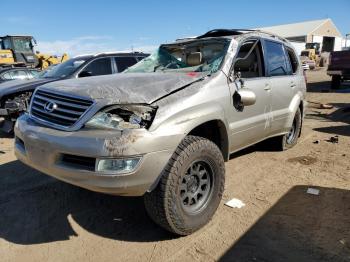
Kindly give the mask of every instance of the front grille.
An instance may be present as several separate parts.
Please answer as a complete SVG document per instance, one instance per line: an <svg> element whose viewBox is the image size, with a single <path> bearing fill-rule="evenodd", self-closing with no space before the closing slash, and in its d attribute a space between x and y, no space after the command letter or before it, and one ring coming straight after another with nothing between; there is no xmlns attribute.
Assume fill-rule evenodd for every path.
<svg viewBox="0 0 350 262"><path fill-rule="evenodd" d="M84 113L89 109L93 102L89 100L77 98L61 94L53 93L48 91L38 90L35 94L32 101L31 108L31 115L41 120L65 127L69 127L75 124Z"/></svg>
<svg viewBox="0 0 350 262"><path fill-rule="evenodd" d="M94 171L95 169L95 164L96 160L95 158L79 156L67 154L63 154L61 160L62 163L66 165L74 168L83 169L91 171Z"/></svg>

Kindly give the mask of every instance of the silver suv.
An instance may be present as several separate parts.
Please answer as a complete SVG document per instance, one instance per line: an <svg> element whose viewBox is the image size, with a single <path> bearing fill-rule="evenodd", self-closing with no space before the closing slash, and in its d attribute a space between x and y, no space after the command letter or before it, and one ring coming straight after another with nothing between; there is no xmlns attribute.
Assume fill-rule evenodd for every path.
<svg viewBox="0 0 350 262"><path fill-rule="evenodd" d="M18 159L30 166L58 179L94 191L117 195L136 196L144 195L146 209L153 220L165 229L180 235L190 234L203 226L211 219L219 204L224 190L225 176L224 162L229 160L229 154L268 138L273 146L285 150L295 145L300 135L306 103L305 99L306 85L301 65L291 44L283 38L259 31L239 30L214 30L198 37L178 40L174 43L161 45L153 54L130 68L122 74L61 81L47 84L37 89L33 96L29 112L18 119L15 128L15 152Z"/></svg>

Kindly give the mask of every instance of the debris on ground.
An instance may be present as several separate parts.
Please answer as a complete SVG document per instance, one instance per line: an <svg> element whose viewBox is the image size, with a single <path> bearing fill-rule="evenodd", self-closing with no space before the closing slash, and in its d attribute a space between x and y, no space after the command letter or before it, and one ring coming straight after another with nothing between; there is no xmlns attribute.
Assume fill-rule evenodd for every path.
<svg viewBox="0 0 350 262"><path fill-rule="evenodd" d="M317 195L319 195L319 191L320 193L319 189L312 188L308 188L307 191L308 194Z"/></svg>
<svg viewBox="0 0 350 262"><path fill-rule="evenodd" d="M320 109L331 109L334 107L332 105L328 104L320 104Z"/></svg>
<svg viewBox="0 0 350 262"><path fill-rule="evenodd" d="M236 198L234 198L225 203L225 205L230 207L233 208L239 208L239 209L245 206L245 203L244 203L240 200Z"/></svg>
<svg viewBox="0 0 350 262"><path fill-rule="evenodd" d="M338 143L339 142L339 138L338 135L337 135L330 137L330 139L326 140L327 142L334 143Z"/></svg>
<svg viewBox="0 0 350 262"><path fill-rule="evenodd" d="M313 101L308 101L310 105L310 107L321 109L330 109L334 108L334 106L330 104L326 103L315 102Z"/></svg>
<svg viewBox="0 0 350 262"><path fill-rule="evenodd" d="M320 140L316 140L312 142L315 144L319 144L320 142Z"/></svg>
<svg viewBox="0 0 350 262"><path fill-rule="evenodd" d="M304 165L310 165L316 162L317 162L317 158L309 156L300 156L292 158L291 158L286 161L294 163L297 162Z"/></svg>

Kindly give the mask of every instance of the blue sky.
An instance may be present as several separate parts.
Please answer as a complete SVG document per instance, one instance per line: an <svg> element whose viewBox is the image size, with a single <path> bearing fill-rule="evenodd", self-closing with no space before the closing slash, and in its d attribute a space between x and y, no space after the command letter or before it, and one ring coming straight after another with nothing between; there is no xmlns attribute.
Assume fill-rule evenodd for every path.
<svg viewBox="0 0 350 262"><path fill-rule="evenodd" d="M171 41L179 37L197 35L214 28L251 28L326 18L332 19L342 34L350 33L350 0L332 0L304 1L300 0L288 1L260 1L256 0L244 1L205 1L184 0L162 1L158 0L138 1L131 0L127 1L75 1L71 0L49 1L26 1L12 0L1 3L1 10L8 10L0 15L0 35L13 34L25 34L32 35L38 40L38 49L43 52L67 52L74 55L81 53L86 53L113 50L141 49L147 51L164 42Z"/></svg>

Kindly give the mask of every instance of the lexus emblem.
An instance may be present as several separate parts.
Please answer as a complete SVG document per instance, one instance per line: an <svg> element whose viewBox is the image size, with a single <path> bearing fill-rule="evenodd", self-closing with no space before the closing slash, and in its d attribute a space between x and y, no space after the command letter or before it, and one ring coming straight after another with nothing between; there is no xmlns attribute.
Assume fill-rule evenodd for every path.
<svg viewBox="0 0 350 262"><path fill-rule="evenodd" d="M44 109L45 111L49 113L53 112L54 110L58 108L57 104L51 101L49 101L45 104Z"/></svg>

